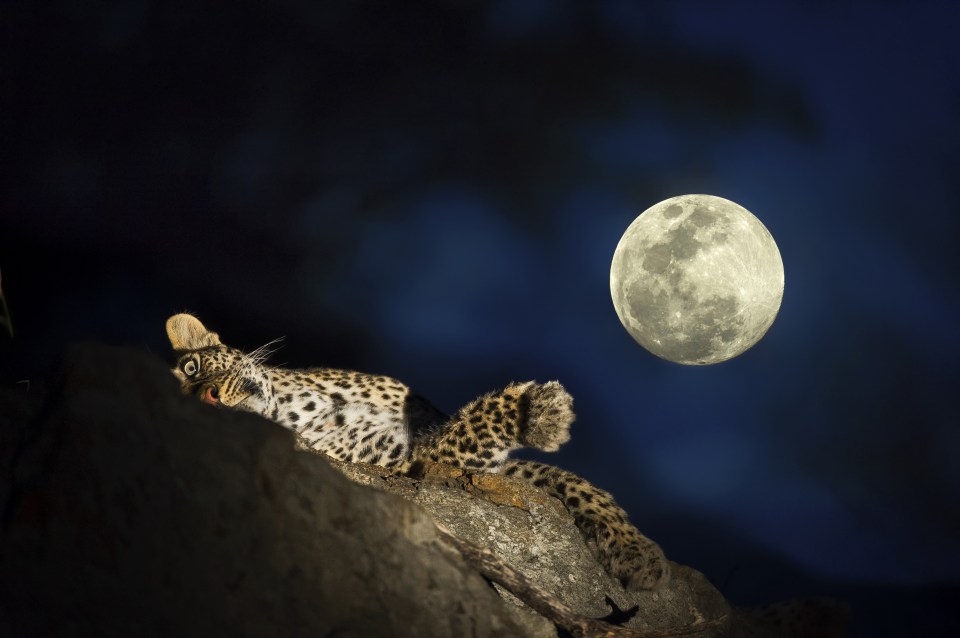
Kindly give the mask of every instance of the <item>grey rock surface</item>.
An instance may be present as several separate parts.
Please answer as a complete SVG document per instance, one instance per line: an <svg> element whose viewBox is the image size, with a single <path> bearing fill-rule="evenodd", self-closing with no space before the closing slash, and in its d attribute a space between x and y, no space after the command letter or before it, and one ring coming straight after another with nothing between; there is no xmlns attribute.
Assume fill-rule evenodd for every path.
<svg viewBox="0 0 960 638"><path fill-rule="evenodd" d="M675 563L671 566L676 575L666 587L658 591L628 592L597 563L575 526L572 517L559 501L520 481L503 476L486 474L462 475L457 469L434 466L421 481L393 475L375 466L334 462L345 474L358 482L400 495L421 505L441 524L459 537L490 549L544 590L587 618L602 618L612 612L605 599L609 597L622 611L638 605L637 613L623 626L643 630L704 626L729 615L730 609L723 597L699 572ZM518 604L514 597L507 595L506 599ZM549 635L555 635L551 626Z"/></svg>
<svg viewBox="0 0 960 638"><path fill-rule="evenodd" d="M180 394L167 368L154 357L128 350L86 345L73 348L66 357L62 376L45 398L20 388L0 390L0 597L0 636L477 636L556 637L556 626L501 589L495 588L438 536L436 522L462 539L490 549L550 595L588 619L609 615L608 596L620 609L639 608L620 635L776 636L730 606L700 573L675 563L671 585L654 592L626 592L597 565L561 503L512 478L468 474L432 465L421 479L394 476L375 466L334 464L320 455L296 449L294 434L255 415L215 409Z"/></svg>

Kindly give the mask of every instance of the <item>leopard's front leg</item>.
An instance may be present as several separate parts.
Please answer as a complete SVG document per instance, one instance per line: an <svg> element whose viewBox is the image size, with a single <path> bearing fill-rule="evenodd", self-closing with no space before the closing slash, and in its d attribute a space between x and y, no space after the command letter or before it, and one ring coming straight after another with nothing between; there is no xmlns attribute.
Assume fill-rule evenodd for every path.
<svg viewBox="0 0 960 638"><path fill-rule="evenodd" d="M569 429L575 417L572 408L572 398L558 381L543 383L529 382L512 384L501 390L486 394L464 406L446 423L436 431L420 438L416 443L411 457L415 460L438 462L473 471L499 472L511 450L528 447L554 452L569 439Z"/></svg>

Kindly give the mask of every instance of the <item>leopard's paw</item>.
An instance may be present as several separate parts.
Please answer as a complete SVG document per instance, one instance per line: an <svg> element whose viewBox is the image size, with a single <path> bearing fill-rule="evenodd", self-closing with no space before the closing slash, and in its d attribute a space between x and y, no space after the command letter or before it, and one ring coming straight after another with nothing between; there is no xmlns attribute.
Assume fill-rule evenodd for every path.
<svg viewBox="0 0 960 638"><path fill-rule="evenodd" d="M573 398L557 380L542 384L531 383L524 393L527 405L527 422L521 425L521 442L526 446L547 451L557 451L559 447L570 439L570 426L576 418L572 408Z"/></svg>

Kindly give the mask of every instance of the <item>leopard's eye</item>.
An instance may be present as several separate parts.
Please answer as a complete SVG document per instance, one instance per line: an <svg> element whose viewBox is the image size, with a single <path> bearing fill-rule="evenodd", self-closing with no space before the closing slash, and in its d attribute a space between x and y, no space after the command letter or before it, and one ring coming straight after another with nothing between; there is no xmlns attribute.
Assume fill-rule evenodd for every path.
<svg viewBox="0 0 960 638"><path fill-rule="evenodd" d="M192 359L183 363L182 368L183 372L188 376L192 376L197 373L198 367L197 362Z"/></svg>

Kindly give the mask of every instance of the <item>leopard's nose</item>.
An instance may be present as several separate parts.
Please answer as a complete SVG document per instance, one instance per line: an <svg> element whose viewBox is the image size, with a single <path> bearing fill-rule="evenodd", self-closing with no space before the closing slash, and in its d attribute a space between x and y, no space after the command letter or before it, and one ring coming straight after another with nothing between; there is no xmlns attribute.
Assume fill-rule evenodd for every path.
<svg viewBox="0 0 960 638"><path fill-rule="evenodd" d="M201 400L206 403L213 405L219 405L219 391L217 387L211 384L204 389L201 395Z"/></svg>

